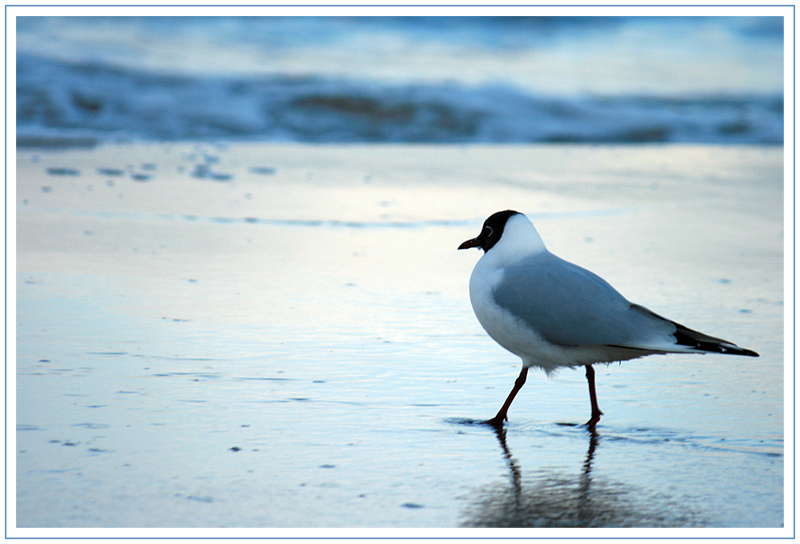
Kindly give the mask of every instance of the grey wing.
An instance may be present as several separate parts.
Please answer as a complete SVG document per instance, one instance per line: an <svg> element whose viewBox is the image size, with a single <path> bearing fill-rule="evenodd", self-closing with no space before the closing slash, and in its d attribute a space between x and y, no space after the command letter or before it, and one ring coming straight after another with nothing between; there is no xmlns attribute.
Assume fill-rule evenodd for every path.
<svg viewBox="0 0 800 544"><path fill-rule="evenodd" d="M495 290L494 299L502 307L526 323L548 341L561 346L590 346L605 345L656 350L669 349L675 342L676 324L657 315L643 307L631 303L603 279L591 272L548 253L532 257L506 269L504 277Z"/></svg>

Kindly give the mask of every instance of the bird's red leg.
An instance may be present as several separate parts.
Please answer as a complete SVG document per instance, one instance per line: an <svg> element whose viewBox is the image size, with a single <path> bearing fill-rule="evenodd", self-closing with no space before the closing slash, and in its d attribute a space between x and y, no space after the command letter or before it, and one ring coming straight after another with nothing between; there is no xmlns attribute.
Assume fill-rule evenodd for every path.
<svg viewBox="0 0 800 544"><path fill-rule="evenodd" d="M507 412L516 395L525 383L528 370L524 365L519 376L516 380L514 386L502 407L494 418L486 421L486 423L497 427L502 427L504 421L507 420Z"/></svg>
<svg viewBox="0 0 800 544"><path fill-rule="evenodd" d="M592 412L590 420L586 424L587 427L594 428L599 421L602 414L603 414L599 408L596 395L595 382L595 374L592 365L586 365L586 375L589 387L590 399Z"/></svg>

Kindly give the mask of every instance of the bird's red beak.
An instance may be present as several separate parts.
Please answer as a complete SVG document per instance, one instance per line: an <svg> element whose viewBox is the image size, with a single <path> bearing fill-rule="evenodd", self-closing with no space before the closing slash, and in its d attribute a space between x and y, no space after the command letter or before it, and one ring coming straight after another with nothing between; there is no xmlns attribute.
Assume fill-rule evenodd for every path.
<svg viewBox="0 0 800 544"><path fill-rule="evenodd" d="M477 238L473 238L462 243L458 248L458 250L466 249L476 247L481 247L482 245L482 241Z"/></svg>

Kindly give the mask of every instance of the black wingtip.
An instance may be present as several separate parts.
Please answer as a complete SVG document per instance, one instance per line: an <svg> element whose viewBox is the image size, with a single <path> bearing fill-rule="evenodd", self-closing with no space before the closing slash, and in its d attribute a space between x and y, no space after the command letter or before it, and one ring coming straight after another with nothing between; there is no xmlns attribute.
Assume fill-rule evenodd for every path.
<svg viewBox="0 0 800 544"><path fill-rule="evenodd" d="M754 351L733 345L720 345L715 351L725 354L738 355L744 356L759 357L758 353Z"/></svg>
<svg viewBox="0 0 800 544"><path fill-rule="evenodd" d="M677 329L675 333L675 337L678 344L692 347L698 350L707 352L754 357L760 357L757 352L744 348L742 348L726 340L709 336L676 323Z"/></svg>

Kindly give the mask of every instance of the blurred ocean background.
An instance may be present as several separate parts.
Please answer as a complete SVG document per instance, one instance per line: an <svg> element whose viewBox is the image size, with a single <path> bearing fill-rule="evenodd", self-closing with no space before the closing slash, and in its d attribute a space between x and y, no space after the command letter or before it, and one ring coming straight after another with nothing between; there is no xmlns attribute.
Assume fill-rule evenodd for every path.
<svg viewBox="0 0 800 544"><path fill-rule="evenodd" d="M779 17L22 17L17 19L17 141L23 145L89 144L112 140L209 140L349 143L353 142L502 143L553 142L783 144L783 19Z"/></svg>

